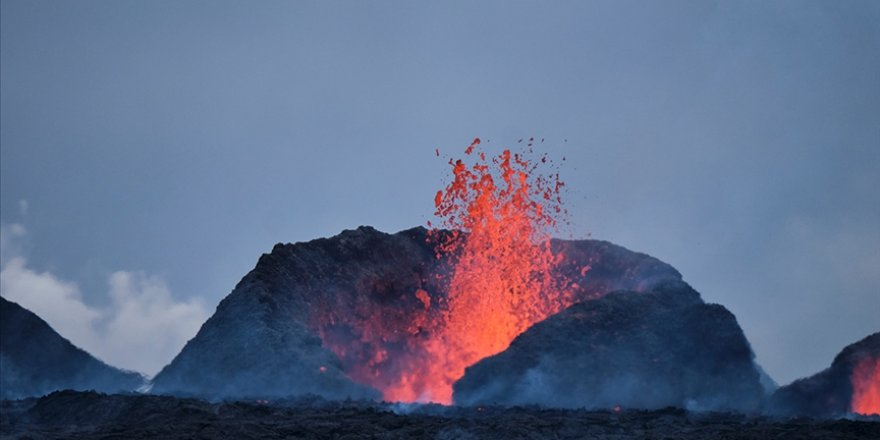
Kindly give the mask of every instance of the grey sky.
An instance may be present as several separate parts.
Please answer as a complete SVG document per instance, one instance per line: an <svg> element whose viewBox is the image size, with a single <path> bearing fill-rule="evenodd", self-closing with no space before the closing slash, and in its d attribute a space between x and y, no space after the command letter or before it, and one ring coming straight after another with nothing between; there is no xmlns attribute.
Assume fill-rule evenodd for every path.
<svg viewBox="0 0 880 440"><path fill-rule="evenodd" d="M98 308L111 303L106 280L117 271L133 271L163 280L176 300L201 299L210 310L275 242L302 241L367 223L387 232L422 224L432 216L432 198L447 170L433 151L459 152L477 135L496 148L528 136L544 137L550 154L567 158L563 171L574 234L610 240L674 264L708 301L722 303L735 313L768 373L782 383L824 368L839 349L880 327L880 2L490 2L432 5L422 2L307 2L35 1L3 0L0 75L0 221L26 227L20 250L31 269L77 284L84 302Z"/></svg>

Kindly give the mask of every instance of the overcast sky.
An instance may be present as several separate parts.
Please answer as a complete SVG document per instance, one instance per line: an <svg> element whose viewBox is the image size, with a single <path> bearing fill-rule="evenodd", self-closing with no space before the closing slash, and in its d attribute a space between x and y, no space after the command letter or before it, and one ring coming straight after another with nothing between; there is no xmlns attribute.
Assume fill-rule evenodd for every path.
<svg viewBox="0 0 880 440"><path fill-rule="evenodd" d="M114 364L153 374L171 359L225 295L274 243L303 241L367 224L389 232L424 224L432 216L433 196L448 170L433 149L457 155L478 135L494 149L528 136L547 138L542 147L555 157L567 159L562 170L574 236L606 239L672 263L707 300L733 310L766 370L781 384L824 368L842 347L880 328L880 1L521 2L439 3L415 2L3 1L0 79L0 219L3 225L2 294L38 312L70 339Z"/></svg>

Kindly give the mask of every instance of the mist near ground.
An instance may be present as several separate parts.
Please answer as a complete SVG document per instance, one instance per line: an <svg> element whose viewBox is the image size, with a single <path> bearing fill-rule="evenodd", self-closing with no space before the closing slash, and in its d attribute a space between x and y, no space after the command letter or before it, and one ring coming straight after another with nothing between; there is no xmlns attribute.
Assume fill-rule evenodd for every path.
<svg viewBox="0 0 880 440"><path fill-rule="evenodd" d="M33 310L78 345L112 363L131 358L130 352L157 354L123 367L154 371L169 360L239 280L274 243L304 241L366 224L391 233L432 219L433 197L449 169L433 150L458 156L476 135L490 151L532 136L546 140L538 146L563 162L571 224L560 236L603 238L655 256L675 266L706 300L723 304L734 313L766 371L781 384L823 369L842 347L877 330L876 310L880 310L880 84L880 5L870 1L826 2L489 2L434 5L405 3L93 1L71 2L4 0L0 9L0 215L2 226L2 294ZM141 326L153 316L176 316L147 341Z"/></svg>

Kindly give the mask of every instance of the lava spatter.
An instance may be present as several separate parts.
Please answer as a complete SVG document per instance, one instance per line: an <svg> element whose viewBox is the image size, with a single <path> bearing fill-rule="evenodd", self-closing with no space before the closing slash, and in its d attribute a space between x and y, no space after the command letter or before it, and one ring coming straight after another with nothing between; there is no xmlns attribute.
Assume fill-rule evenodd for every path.
<svg viewBox="0 0 880 440"><path fill-rule="evenodd" d="M866 357L857 363L853 370L851 378L853 390L851 405L851 412L865 415L880 414L880 358Z"/></svg>
<svg viewBox="0 0 880 440"><path fill-rule="evenodd" d="M462 376L466 367L485 357L503 351L514 338L535 323L571 304L572 296L554 269L562 257L551 253L550 234L563 211L560 193L563 183L557 174L546 176L539 174L537 162L547 163L546 155L533 163L521 154L505 150L488 160L485 152L476 153L481 140L475 139L465 151L465 157L477 160L449 160L453 175L453 181L435 195L435 212L445 228L460 232L437 242L438 257L453 259L446 307L435 336L426 347L434 360L426 373L432 379L415 399L451 403L451 384Z"/></svg>
<svg viewBox="0 0 880 440"><path fill-rule="evenodd" d="M435 214L440 220L439 229L429 222L428 236L442 270L434 274L436 292L418 288L401 297L400 301L411 305L406 309L381 307L371 302L352 299L358 307L347 304L328 305L315 315L317 328L324 344L342 359L346 373L354 380L380 390L387 401L452 403L452 384L464 374L464 369L481 359L505 350L513 339L532 325L572 304L577 284L569 282L556 269L564 258L550 251L551 233L566 213L562 205L561 191L564 186L557 173L541 174L553 162L546 156L533 159L507 149L494 156L480 149L480 139L476 139L464 150L464 158L448 160L453 180L434 195ZM368 290L393 292L393 286L373 285ZM587 269L573 272L585 274Z"/></svg>

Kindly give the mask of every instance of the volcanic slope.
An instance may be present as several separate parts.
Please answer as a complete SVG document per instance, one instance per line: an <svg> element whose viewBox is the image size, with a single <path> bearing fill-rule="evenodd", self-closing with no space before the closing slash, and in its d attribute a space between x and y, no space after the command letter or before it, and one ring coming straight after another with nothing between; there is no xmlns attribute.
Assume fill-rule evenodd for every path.
<svg viewBox="0 0 880 440"><path fill-rule="evenodd" d="M834 359L830 367L810 377L797 380L788 385L779 388L772 396L769 403L769 411L774 414L789 416L797 415L815 417L837 417L852 412L852 407L854 390L853 383L853 373L859 364L866 361L873 361L875 365L880 365L880 331L870 335L859 341L845 347ZM880 398L876 391L880 388L880 370L873 379L873 388L875 392L875 399ZM880 413L880 402L875 401L874 412Z"/></svg>
<svg viewBox="0 0 880 440"><path fill-rule="evenodd" d="M124 371L107 365L76 346L53 330L46 322L30 311L0 296L0 399L12 399L43 395L59 389L94 390L106 392L133 391L144 384L144 379L140 374Z"/></svg>
<svg viewBox="0 0 880 440"><path fill-rule="evenodd" d="M331 237L293 244L277 244L269 254L264 254L253 269L219 305L215 313L169 365L155 377L152 392L207 397L285 396L311 393L330 398L378 398L384 384L393 382L422 351L446 297L446 259L438 259L427 230L419 227L388 235L367 226ZM565 256L557 268L575 287L575 300L594 298L615 290L646 291L659 282L682 279L680 274L672 267L652 257L630 251L607 242L591 240L571 241L553 240L553 252Z"/></svg>
<svg viewBox="0 0 880 440"><path fill-rule="evenodd" d="M614 292L596 300L579 303L533 326L514 340L508 349L471 366L454 386L454 401L467 405L538 405L554 407L587 408L610 408L615 406L656 409L670 406L700 410L734 410L751 413L759 408L764 396L750 346L732 314L720 305L704 303L697 292L682 281L666 281L641 294L624 291Z"/></svg>

